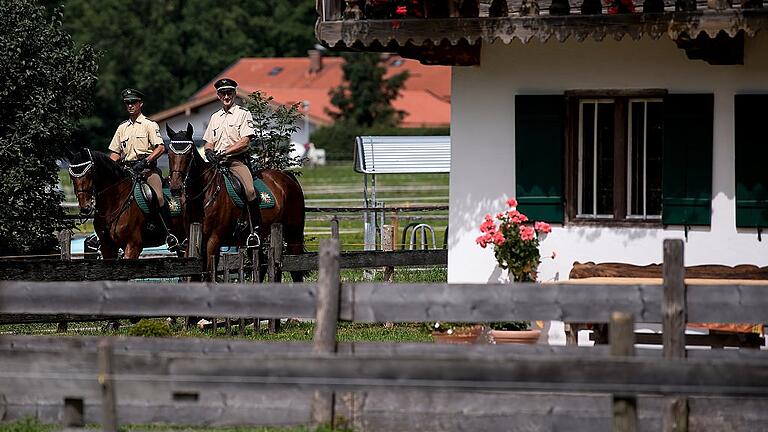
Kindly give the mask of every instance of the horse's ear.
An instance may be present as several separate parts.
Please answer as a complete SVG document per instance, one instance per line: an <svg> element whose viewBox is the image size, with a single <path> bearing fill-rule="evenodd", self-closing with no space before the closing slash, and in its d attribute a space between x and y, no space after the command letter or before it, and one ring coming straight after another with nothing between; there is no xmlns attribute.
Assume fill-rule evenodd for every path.
<svg viewBox="0 0 768 432"><path fill-rule="evenodd" d="M169 138L172 139L172 138L175 133L170 127L168 123L166 123L166 131Z"/></svg>
<svg viewBox="0 0 768 432"><path fill-rule="evenodd" d="M187 132L186 130L187 136L190 140L191 139L193 135L193 127L189 122L187 126Z"/></svg>

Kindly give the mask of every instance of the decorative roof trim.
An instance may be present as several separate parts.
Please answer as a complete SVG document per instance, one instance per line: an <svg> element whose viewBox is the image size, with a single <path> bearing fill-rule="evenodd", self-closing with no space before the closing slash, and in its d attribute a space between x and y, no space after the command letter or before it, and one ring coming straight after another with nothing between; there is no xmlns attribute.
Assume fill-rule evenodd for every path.
<svg viewBox="0 0 768 432"><path fill-rule="evenodd" d="M546 15L525 17L519 16L502 17L382 20L350 20L317 22L316 37L326 45L338 49L376 47L396 48L400 47L449 44L454 46L460 43L475 45L478 41L491 42L499 40L509 44L514 38L526 44L533 39L543 42L553 39L563 43L571 38L580 42L590 37L596 41L601 41L608 37L618 40L628 37L637 40L645 36L658 39L665 35L676 41L682 34L694 39L703 33L713 38L722 31L732 37L743 31L745 35L751 37L761 30L768 28L768 9L730 9L725 11L703 10L686 12L642 13L611 15L576 15L560 16Z"/></svg>

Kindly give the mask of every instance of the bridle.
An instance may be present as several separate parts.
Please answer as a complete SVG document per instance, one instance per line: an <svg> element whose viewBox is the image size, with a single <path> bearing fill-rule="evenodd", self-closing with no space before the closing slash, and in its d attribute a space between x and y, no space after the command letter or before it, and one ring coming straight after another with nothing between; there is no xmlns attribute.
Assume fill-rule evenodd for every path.
<svg viewBox="0 0 768 432"><path fill-rule="evenodd" d="M171 152L178 155L185 155L189 153L192 149L194 144L192 140L173 140L172 138L168 147ZM182 193L185 194L186 192L187 185L191 171L191 165L195 162L193 154L192 159L186 169L186 173L184 176L184 180L182 184ZM169 169L169 177L176 173L180 174L184 174L184 170L174 169ZM186 145L181 149L177 149L173 144Z"/></svg>
<svg viewBox="0 0 768 432"><path fill-rule="evenodd" d="M78 179L83 177L93 169L94 165L90 149L85 149L88 152L89 160L78 164L70 165L68 169L70 176L74 179ZM95 196L96 198L95 182L91 181L91 188L78 188L75 182L73 180L73 188L75 193L78 198L83 194L90 194L90 198L88 199L90 206L89 205L90 211L87 213L81 213L85 218L91 215L95 209Z"/></svg>

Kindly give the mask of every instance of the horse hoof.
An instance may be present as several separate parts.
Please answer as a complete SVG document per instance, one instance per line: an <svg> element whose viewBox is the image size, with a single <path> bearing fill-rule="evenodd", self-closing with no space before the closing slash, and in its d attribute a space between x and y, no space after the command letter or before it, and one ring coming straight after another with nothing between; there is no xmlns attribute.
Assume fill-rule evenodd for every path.
<svg viewBox="0 0 768 432"><path fill-rule="evenodd" d="M200 319L197 323L197 327L202 330L203 329L212 324L212 322L205 319Z"/></svg>
<svg viewBox="0 0 768 432"><path fill-rule="evenodd" d="M169 251L175 252L179 247L179 242L176 236L171 234L167 236L166 241L167 247Z"/></svg>

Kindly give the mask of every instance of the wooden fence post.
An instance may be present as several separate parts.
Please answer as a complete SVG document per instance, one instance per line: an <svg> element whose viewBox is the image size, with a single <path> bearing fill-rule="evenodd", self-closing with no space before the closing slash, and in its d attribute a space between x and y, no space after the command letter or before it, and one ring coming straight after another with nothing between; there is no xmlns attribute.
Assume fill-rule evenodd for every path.
<svg viewBox="0 0 768 432"><path fill-rule="evenodd" d="M252 271L251 276L253 284L257 284L261 282L261 270L260 266L261 252L261 245L257 248L250 249L252 265ZM254 334L258 333L260 329L260 317L253 317L254 325Z"/></svg>
<svg viewBox="0 0 768 432"><path fill-rule="evenodd" d="M238 283L243 284L245 283L245 260L246 256L245 251L241 251L238 256L239 257L238 278ZM240 317L238 321L239 327L239 335L245 335L245 330L246 322L244 317Z"/></svg>
<svg viewBox="0 0 768 432"><path fill-rule="evenodd" d="M331 233L331 238L338 239L339 239L339 222L338 218L335 214L331 219L330 223Z"/></svg>
<svg viewBox="0 0 768 432"><path fill-rule="evenodd" d="M189 231L189 238L188 249L185 255L189 258L200 258L201 256L202 233L201 228L201 224L197 222L190 224ZM185 327L187 330L195 324L190 322L191 317L185 317ZM201 279L199 277L188 277L186 281L190 282ZM202 266L201 268L201 275L202 273Z"/></svg>
<svg viewBox="0 0 768 432"><path fill-rule="evenodd" d="M231 283L231 269L233 262L234 254L228 253L223 256L223 269L224 267L223 282L226 283ZM230 337L232 332L231 318L230 316L225 316L225 334Z"/></svg>
<svg viewBox="0 0 768 432"><path fill-rule="evenodd" d="M218 254L215 254L210 257L209 270L210 268L211 281L213 284L217 284L218 267L220 258ZM217 317L213 315L212 320L212 329L213 337L215 337L218 329Z"/></svg>
<svg viewBox="0 0 768 432"><path fill-rule="evenodd" d="M394 251L394 245L395 241L394 230L392 225L382 225L382 250L388 252ZM393 282L394 276L394 266L385 266L384 270L383 279L384 281L389 283Z"/></svg>
<svg viewBox="0 0 768 432"><path fill-rule="evenodd" d="M319 252L319 267L315 330L313 342L313 352L317 354L330 354L335 353L337 348L336 339L337 323L339 316L339 304L340 292L339 243L337 239L321 240ZM314 394L312 406L312 421L313 429L323 425L332 425L334 417L334 393L329 391L323 391L317 390Z"/></svg>
<svg viewBox="0 0 768 432"><path fill-rule="evenodd" d="M279 283L282 279L282 272L281 268L282 262L283 240L283 228L281 223L275 223L271 225L268 271L269 281L272 283ZM269 333L277 333L280 329L280 318L269 319Z"/></svg>
<svg viewBox="0 0 768 432"><path fill-rule="evenodd" d="M662 327L663 355L665 359L680 359L686 357L685 340L685 330L687 319L684 256L684 242L679 239L665 239L664 243L663 276L664 281L662 311L663 320ZM686 397L672 397L665 411L661 429L665 432L688 432L688 402Z"/></svg>
<svg viewBox="0 0 768 432"><path fill-rule="evenodd" d="M72 257L71 252L72 231L66 229L59 232L58 237L61 253L61 260L66 261L70 261ZM68 331L68 324L65 320L58 323L57 328L57 333L64 333Z"/></svg>
<svg viewBox="0 0 768 432"><path fill-rule="evenodd" d="M610 349L611 356L634 356L634 344L635 340L634 331L634 320L631 314L623 312L613 312L611 318L609 331ZM634 395L621 395L613 394L613 432L637 432L637 397Z"/></svg>
<svg viewBox="0 0 768 432"><path fill-rule="evenodd" d="M107 338L101 338L98 343L98 381L101 387L102 399L102 429L106 432L118 432L117 421L116 402L113 376L112 359L112 346L111 339Z"/></svg>

